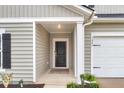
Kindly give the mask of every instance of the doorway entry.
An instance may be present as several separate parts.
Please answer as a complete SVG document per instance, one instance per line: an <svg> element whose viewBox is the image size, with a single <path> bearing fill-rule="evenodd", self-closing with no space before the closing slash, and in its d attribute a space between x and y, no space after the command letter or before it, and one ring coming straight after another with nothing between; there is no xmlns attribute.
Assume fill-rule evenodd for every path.
<svg viewBox="0 0 124 93"><path fill-rule="evenodd" d="M61 68L65 69L68 68L68 49L69 51L68 46L69 48L68 39L66 38L55 38L57 39L53 39L53 49L54 47L53 52L53 68L60 68L63 69Z"/></svg>

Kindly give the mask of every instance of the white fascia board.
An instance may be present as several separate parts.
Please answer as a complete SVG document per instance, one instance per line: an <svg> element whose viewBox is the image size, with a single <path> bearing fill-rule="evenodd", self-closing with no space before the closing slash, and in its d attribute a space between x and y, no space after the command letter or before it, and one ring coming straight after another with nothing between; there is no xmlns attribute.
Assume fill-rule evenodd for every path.
<svg viewBox="0 0 124 93"><path fill-rule="evenodd" d="M84 7L82 7L78 5L63 5L63 7L64 7L82 16L84 16L84 14L87 15L91 16L89 15L91 15L93 11L88 9Z"/></svg>
<svg viewBox="0 0 124 93"><path fill-rule="evenodd" d="M93 11L88 9L85 7L77 5L73 5L73 7L74 7L80 10L80 11L85 13L91 15Z"/></svg>
<svg viewBox="0 0 124 93"><path fill-rule="evenodd" d="M124 18L93 18L93 22L96 23L124 23Z"/></svg>
<svg viewBox="0 0 124 93"><path fill-rule="evenodd" d="M33 17L34 18L30 17L25 18L27 17L23 18L24 17L19 18L15 17L16 18L0 18L0 22L4 23L9 22L35 22L33 21L38 22L78 22L76 21L81 22L85 21L84 20L84 18L82 17L38 17L40 18L36 17L35 18Z"/></svg>

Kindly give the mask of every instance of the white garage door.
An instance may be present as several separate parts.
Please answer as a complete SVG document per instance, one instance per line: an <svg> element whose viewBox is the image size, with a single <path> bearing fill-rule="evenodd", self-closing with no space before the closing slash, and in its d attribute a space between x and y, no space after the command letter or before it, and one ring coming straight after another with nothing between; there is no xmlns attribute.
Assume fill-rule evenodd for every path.
<svg viewBox="0 0 124 93"><path fill-rule="evenodd" d="M124 37L94 37L93 39L93 43L92 47L93 51L93 74L99 77L124 77Z"/></svg>

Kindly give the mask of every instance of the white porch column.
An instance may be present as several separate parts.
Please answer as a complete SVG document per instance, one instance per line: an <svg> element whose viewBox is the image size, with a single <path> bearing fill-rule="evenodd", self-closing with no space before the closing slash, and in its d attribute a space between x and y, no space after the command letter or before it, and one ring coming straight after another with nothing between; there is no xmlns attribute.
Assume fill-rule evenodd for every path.
<svg viewBox="0 0 124 93"><path fill-rule="evenodd" d="M83 22L77 22L76 29L76 34L75 32L76 36L76 39L75 37L76 41L76 47L75 51L76 55L76 77L77 83L81 84L79 83L81 83L80 78L80 74L84 73L84 29Z"/></svg>

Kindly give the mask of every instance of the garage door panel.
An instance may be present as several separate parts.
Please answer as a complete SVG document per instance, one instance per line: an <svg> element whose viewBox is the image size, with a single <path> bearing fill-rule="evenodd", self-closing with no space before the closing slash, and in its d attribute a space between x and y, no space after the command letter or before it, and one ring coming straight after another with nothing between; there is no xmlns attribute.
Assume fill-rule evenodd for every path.
<svg viewBox="0 0 124 93"><path fill-rule="evenodd" d="M93 72L96 76L103 77L124 77L124 72L123 74L124 70L124 37L96 37L94 38L93 39L93 47L92 45L93 49L92 47L93 51ZM94 46L95 45L97 46Z"/></svg>
<svg viewBox="0 0 124 93"><path fill-rule="evenodd" d="M124 53L124 46L123 48L117 47L119 48L103 48L105 47L99 49L99 48L94 49L95 53L94 52L94 56L99 56L108 55L104 57L113 56L123 57Z"/></svg>
<svg viewBox="0 0 124 93"><path fill-rule="evenodd" d="M124 63L123 59L124 61L124 58L122 57L118 57L118 59L115 57L103 57L101 58L98 56L94 56L97 57L98 59L94 59L94 63L96 61L102 62L103 64L103 61L108 63L115 63L113 62L120 63L118 62L123 63ZM109 61L110 62L108 62L108 61ZM98 57L99 57L99 58L98 58Z"/></svg>
<svg viewBox="0 0 124 93"><path fill-rule="evenodd" d="M106 67L113 67L114 68L114 67L121 67L124 68L123 64L124 65L124 63L121 63L119 65L115 63L112 64L112 63L108 63L107 65L106 63L103 64L103 63L100 64L100 63L99 64L95 64L95 66L104 67L105 65ZM105 64L106 64L106 65Z"/></svg>
<svg viewBox="0 0 124 93"><path fill-rule="evenodd" d="M95 37L93 40L93 41L95 44L99 44L99 45L108 47L109 46L118 46L116 47L120 46L124 46L124 42L122 38L124 38L124 37L101 37L103 38L99 37ZM116 45L115 43L116 41Z"/></svg>
<svg viewBox="0 0 124 93"><path fill-rule="evenodd" d="M124 73L121 73L123 69L124 68L119 69L121 68L115 70L111 69L103 68L105 69L101 69L99 72L99 69L95 69L94 71L98 73L96 74L95 72L94 75L96 75L98 77L123 77L124 75Z"/></svg>

